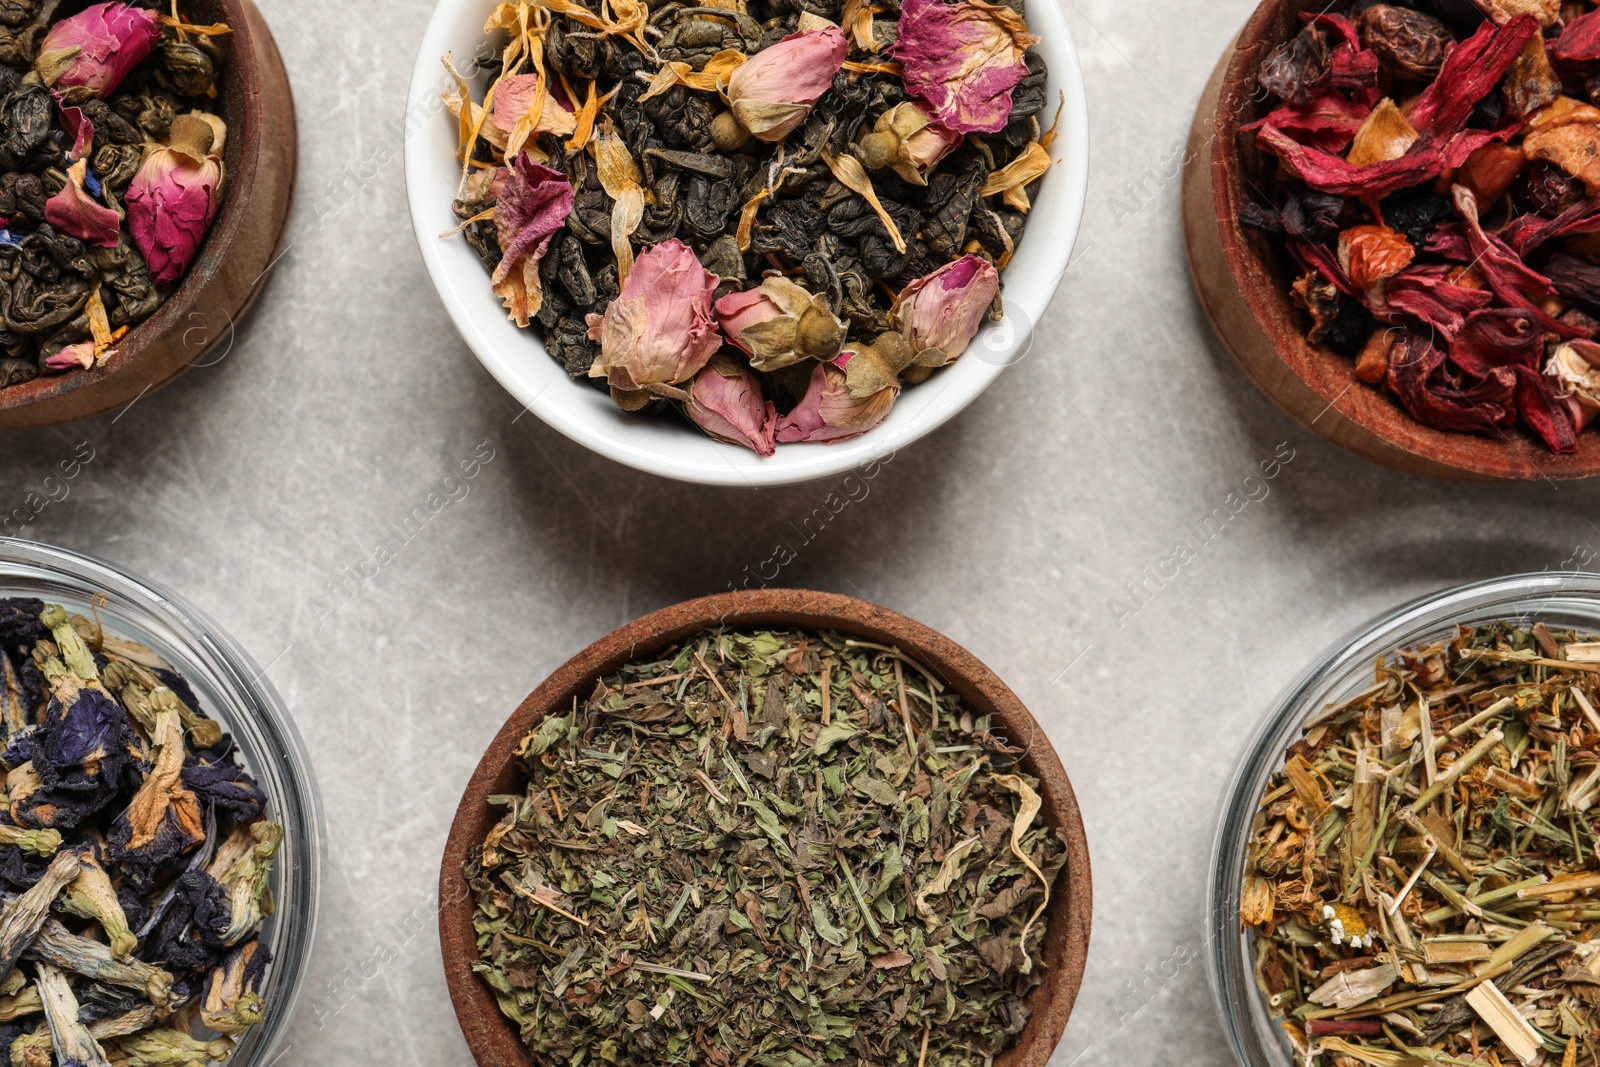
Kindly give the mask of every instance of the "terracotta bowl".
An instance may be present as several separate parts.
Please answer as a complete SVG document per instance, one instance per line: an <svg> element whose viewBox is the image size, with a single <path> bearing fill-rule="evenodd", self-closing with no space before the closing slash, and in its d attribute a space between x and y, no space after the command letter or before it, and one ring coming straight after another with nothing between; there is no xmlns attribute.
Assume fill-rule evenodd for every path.
<svg viewBox="0 0 1600 1067"><path fill-rule="evenodd" d="M531 1062L514 1024L502 1015L487 985L471 971L478 959L473 921L475 902L461 870L471 848L482 841L502 812L487 805L489 795L515 792L520 781L512 749L547 714L588 696L599 676L711 626L786 626L831 630L902 648L953 689L975 712L992 715L1012 737L1033 738L1022 768L1040 780L1043 820L1064 829L1069 858L1053 889L1043 956L1046 978L1030 997L1031 1018L1014 1046L995 1060L996 1067L1045 1067L1064 1030L1083 976L1090 934L1091 888L1088 847L1074 794L1061 763L1040 726L1009 688L971 654L931 629L886 609L849 597L805 591L761 590L729 593L681 603L646 616L601 639L555 671L517 709L492 742L464 792L444 852L440 880L440 932L446 976L457 1017L477 1063L485 1067L518 1067Z"/></svg>
<svg viewBox="0 0 1600 1067"><path fill-rule="evenodd" d="M1223 55L1204 93L1191 132L1183 186L1183 215L1189 262L1196 292L1221 340L1255 384L1302 425L1355 454L1403 471L1451 479L1490 480L1573 479L1600 474L1600 433L1580 433L1576 454L1558 457L1522 428L1489 437L1435 430L1413 420L1392 395L1361 382L1354 375L1354 361L1304 339L1305 314L1291 302L1292 262L1267 236L1245 229L1238 220L1252 184L1272 175L1273 158L1240 147L1239 128L1267 113L1273 103L1254 89L1253 77L1263 57L1299 30L1301 10L1324 10L1328 4L1311 0L1265 0Z"/></svg>
<svg viewBox="0 0 1600 1067"><path fill-rule="evenodd" d="M287 75L271 33L252 0L185 0L184 16L199 24L226 22L234 33L220 39L226 52L219 105L229 130L224 153L227 181L222 209L189 272L156 313L132 329L102 367L46 376L0 391L0 429L48 426L116 411L209 358L233 343L235 328L263 283L276 256L287 218L296 173L297 139L293 100ZM86 5L63 4L62 15Z"/></svg>

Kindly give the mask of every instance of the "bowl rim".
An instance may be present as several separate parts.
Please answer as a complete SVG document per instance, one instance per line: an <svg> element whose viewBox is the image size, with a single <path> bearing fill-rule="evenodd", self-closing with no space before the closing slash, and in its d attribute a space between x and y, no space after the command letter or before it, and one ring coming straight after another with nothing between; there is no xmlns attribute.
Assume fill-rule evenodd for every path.
<svg viewBox="0 0 1600 1067"><path fill-rule="evenodd" d="M267 1018L244 1035L222 1065L230 1067L272 1063L289 1034L309 981L319 927L322 853L328 835L318 782L303 740L279 693L250 655L211 618L165 586L101 558L40 542L0 536L0 586L32 575L84 584L113 597L108 613L116 617L116 599L155 618L184 643L183 657L218 675L229 705L221 717L232 733L248 733L251 746L267 749L266 754L247 753L246 767L259 777L282 779L282 810L268 813L285 826L285 839L279 855L294 861L274 863L273 875L280 907L276 914L286 927L279 948L269 967L266 990L269 996ZM252 765L270 762L272 769Z"/></svg>
<svg viewBox="0 0 1600 1067"><path fill-rule="evenodd" d="M480 273L462 279L437 234L455 224L446 196L438 197L441 160L426 127L439 121L440 58L457 42L456 27L469 9L481 8L486 18L493 0L439 0L421 43L408 91L404 153L408 204L414 233L432 284L462 339L490 374L527 410L576 443L634 469L682 481L709 485L762 487L801 483L838 475L881 458L929 434L964 409L1010 365L1030 351L1033 327L1041 320L1069 266L1086 207L1089 181L1089 111L1081 64L1059 0L1031 0L1029 28L1044 38L1052 87L1062 91L1061 124L1052 154L1060 153L1034 208L1049 221L1049 233L1034 219L1020 246L1042 260L1023 275L1007 267L1006 319L984 341L984 352L971 351L929 381L904 390L887 422L866 434L834 444L785 445L773 457L760 457L745 447L716 442L667 420L631 419L580 401L576 388L604 400L603 394L567 380L532 329L522 331L516 352L503 345L505 315ZM413 116L426 116L414 129Z"/></svg>
<svg viewBox="0 0 1600 1067"><path fill-rule="evenodd" d="M1578 433L1579 451L1567 456L1554 454L1520 425L1495 437L1434 429L1414 419L1393 397L1355 378L1353 361L1307 341L1283 279L1262 253L1267 244L1244 229L1238 211L1248 198L1247 164L1240 147L1239 127L1245 122L1253 94L1249 91L1260 57L1283 39L1283 30L1300 11L1319 7L1315 0L1262 0L1220 59L1223 72L1209 143L1215 222L1235 288L1284 368L1342 417L1389 446L1442 468L1475 477L1514 480L1587 478L1600 473L1600 435Z"/></svg>
<svg viewBox="0 0 1600 1067"><path fill-rule="evenodd" d="M201 306L207 282L220 271L249 215L247 211L263 158L259 55L255 34L266 32L251 0L211 0L230 16L223 76L224 110L237 107L240 128L228 128L224 154L226 177L222 207L189 268L154 313L131 328L103 365L55 374L42 374L24 383L0 389L0 413L47 403L101 382L136 365L158 339L183 329L206 310ZM155 390L200 361L227 333L202 324L211 339L194 350L191 359L167 377L146 387ZM238 324L256 295L257 289L231 317L230 327ZM275 53L276 47L268 35L267 45ZM280 247L284 231L281 227L277 239ZM293 97L286 104L293 115Z"/></svg>
<svg viewBox="0 0 1600 1067"><path fill-rule="evenodd" d="M543 716L591 690L595 679L629 661L712 626L785 626L834 630L891 644L914 656L978 711L992 713L1008 728L1026 725L1032 738L1022 762L1039 780L1044 813L1067 835L1068 857L1050 905L1044 955L1056 964L1028 1000L1032 1013L1017 1043L995 1059L996 1067L1044 1067L1062 1036L1086 967L1092 915L1090 856L1084 826L1072 786L1048 736L1011 689L973 655L943 635L900 614L856 598L812 591L766 589L735 591L682 602L646 615L597 640L549 675L518 707L495 735L466 785L443 851L438 896L442 960L454 1011L475 1061L484 1067L509 1067L531 1063L514 1025L501 1012L487 985L472 970L476 962L475 903L461 869L469 853L498 818L485 799L508 788L518 773L512 749Z"/></svg>
<svg viewBox="0 0 1600 1067"><path fill-rule="evenodd" d="M1546 618L1561 625L1600 630L1600 575L1571 570L1522 573L1453 586L1413 598L1351 629L1319 653L1271 701L1265 714L1252 728L1220 795L1206 889L1207 940L1206 971L1219 1021L1240 1067L1295 1067L1278 1038L1269 1042L1264 1035L1277 1032L1255 987L1248 952L1250 934L1240 926L1239 908L1249 825L1266 778L1281 766L1283 749L1297 737L1306 722L1328 705L1362 687L1361 674L1371 669L1376 657L1452 629L1457 624L1497 620Z"/></svg>

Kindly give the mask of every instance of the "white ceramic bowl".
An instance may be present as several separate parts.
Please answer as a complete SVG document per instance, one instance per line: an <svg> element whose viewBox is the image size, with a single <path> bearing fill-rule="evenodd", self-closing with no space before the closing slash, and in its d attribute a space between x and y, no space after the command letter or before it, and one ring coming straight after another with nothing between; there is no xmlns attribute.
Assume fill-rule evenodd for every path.
<svg viewBox="0 0 1600 1067"><path fill-rule="evenodd" d="M1055 100L1065 98L1058 137L1050 152L1057 162L1045 175L1023 239L1004 273L1006 320L983 331L963 357L919 386L906 388L885 422L868 433L836 444L787 444L765 459L740 446L715 442L678 420L635 417L619 411L604 392L575 381L545 352L537 329L521 330L507 319L478 257L462 237L439 238L459 223L450 209L461 172L455 158L457 128L439 98L448 83L440 56L471 57L484 41L483 27L495 0L440 0L423 40L412 76L405 127L405 165L411 218L430 277L460 333L485 367L519 402L558 431L598 453L641 470L681 480L716 485L774 486L836 475L889 455L935 429L968 405L1009 365L1028 351L1033 325L1040 321L1067 268L1086 202L1089 160L1087 101L1079 61L1063 13L1054 0L1029 0L1028 21L1050 70L1044 121L1053 117Z"/></svg>

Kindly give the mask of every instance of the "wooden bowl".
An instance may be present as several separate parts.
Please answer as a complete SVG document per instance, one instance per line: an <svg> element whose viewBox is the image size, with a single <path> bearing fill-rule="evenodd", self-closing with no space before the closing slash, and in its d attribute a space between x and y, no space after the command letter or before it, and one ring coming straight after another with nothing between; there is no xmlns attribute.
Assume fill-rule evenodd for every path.
<svg viewBox="0 0 1600 1067"><path fill-rule="evenodd" d="M39 427L87 418L117 410L202 363L214 348L233 344L234 329L263 284L277 255L288 214L296 172L297 136L293 99L288 78L273 37L252 0L186 0L184 15L198 24L226 21L234 33L219 39L226 51L219 112L229 127L224 153L226 184L221 211L189 271L156 313L132 329L102 366L41 377L0 391L0 429ZM66 5L63 14L83 5Z"/></svg>
<svg viewBox="0 0 1600 1067"><path fill-rule="evenodd" d="M1355 378L1353 360L1305 340L1305 315L1291 301L1292 262L1266 235L1245 229L1238 219L1252 184L1272 174L1272 157L1240 147L1239 128L1269 112L1272 102L1253 86L1259 61L1300 29L1299 11L1325 9L1327 4L1310 0L1265 0L1224 53L1202 97L1191 132L1183 183L1183 220L1190 268L1197 295L1221 340L1254 383L1300 424L1359 456L1405 472L1459 480L1579 479L1600 473L1600 433L1579 433L1576 453L1558 457L1522 428L1489 437L1436 430L1415 421L1392 396Z"/></svg>
<svg viewBox="0 0 1600 1067"><path fill-rule="evenodd" d="M1068 860L1053 889L1043 950L1045 978L1029 998L1030 1020L1014 1046L996 1059L996 1067L1045 1067L1064 1030L1083 976L1090 932L1091 892L1088 846L1073 791L1058 756L1038 724L1009 688L970 653L929 628L888 610L850 597L806 591L759 590L734 592L681 603L646 616L597 641L553 673L516 710L494 739L465 790L446 844L440 876L439 925L447 982L458 1019L476 1062L484 1067L518 1067L531 1062L514 1024L501 1013L487 985L471 971L479 959L473 925L475 902L462 870L471 848L481 843L502 814L487 803L488 796L516 792L521 774L512 753L517 743L550 711L569 708L575 698L588 698L598 677L711 626L784 626L831 630L900 647L952 688L976 713L992 715L1010 736L1034 739L1021 765L1040 781L1043 819L1065 831Z"/></svg>

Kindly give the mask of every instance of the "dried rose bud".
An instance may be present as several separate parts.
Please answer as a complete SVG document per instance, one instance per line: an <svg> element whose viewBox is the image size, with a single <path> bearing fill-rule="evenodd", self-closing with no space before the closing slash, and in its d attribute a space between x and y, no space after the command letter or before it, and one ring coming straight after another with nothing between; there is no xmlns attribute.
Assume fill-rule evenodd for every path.
<svg viewBox="0 0 1600 1067"><path fill-rule="evenodd" d="M960 356L976 334L999 289L999 274L995 267L980 256L968 254L909 284L898 295L891 318L900 328L916 354L916 365L933 367L942 366Z"/></svg>
<svg viewBox="0 0 1600 1067"><path fill-rule="evenodd" d="M158 15L153 11L113 2L94 4L77 14L55 23L41 42L35 68L47 85L65 89L80 88L89 96L109 96L133 68L149 55L162 34Z"/></svg>
<svg viewBox="0 0 1600 1067"><path fill-rule="evenodd" d="M863 398L852 397L846 381L846 369L854 354L846 352L833 362L815 366L805 397L793 410L779 419L776 428L776 440L781 443L824 443L853 437L866 432L883 422L900 391L899 386L891 386Z"/></svg>
<svg viewBox="0 0 1600 1067"><path fill-rule="evenodd" d="M831 85L848 52L848 41L836 25L817 30L792 34L771 46L760 51L736 68L729 78L726 94L734 116L755 138L770 142L779 141L804 122L814 104Z"/></svg>
<svg viewBox="0 0 1600 1067"><path fill-rule="evenodd" d="M1369 224L1353 227L1341 233L1339 241L1339 260L1354 284L1363 289L1370 289L1379 282L1398 273L1411 263L1415 255L1415 249L1406 237L1389 227Z"/></svg>
<svg viewBox="0 0 1600 1067"><path fill-rule="evenodd" d="M1572 416L1577 430L1581 431L1600 414L1600 346L1590 341L1579 340L1560 345L1553 350L1544 368L1544 373L1558 399L1566 404Z"/></svg>
<svg viewBox="0 0 1600 1067"><path fill-rule="evenodd" d="M175 117L167 143L150 150L125 195L129 228L136 246L144 257L157 286L170 286L185 274L219 210L224 173L221 157L225 127L219 118L197 112Z"/></svg>
<svg viewBox="0 0 1600 1067"><path fill-rule="evenodd" d="M59 231L100 247L113 248L119 245L121 218L115 210L99 203L89 195L85 188L87 161L80 159L68 171L68 181L58 193L45 203L45 219Z"/></svg>
<svg viewBox="0 0 1600 1067"><path fill-rule="evenodd" d="M926 174L951 151L962 143L964 135L948 129L930 118L932 109L921 101L907 101L879 115L872 132L865 134L859 143L863 164L870 169L892 168L900 177L915 185L926 185Z"/></svg>
<svg viewBox="0 0 1600 1067"><path fill-rule="evenodd" d="M759 383L753 373L725 355L718 354L691 380L686 390L690 398L685 405L685 412L692 421L715 439L748 447L764 457L775 452L776 411L774 405L764 398Z"/></svg>
<svg viewBox="0 0 1600 1067"><path fill-rule="evenodd" d="M888 52L901 62L906 92L931 104L934 118L951 132L995 132L1004 128L1011 114L1013 89L1028 73L1023 57L1027 48L1038 41L1020 16L1009 7L972 0L904 0L900 11L897 40Z"/></svg>
<svg viewBox="0 0 1600 1067"><path fill-rule="evenodd" d="M626 393L682 383L697 374L723 342L711 313L712 295L720 279L704 269L693 250L674 237L640 254L616 298L607 306L604 315L588 315L589 338L601 342L602 351L589 370L590 377L606 377L614 390Z"/></svg>
<svg viewBox="0 0 1600 1067"><path fill-rule="evenodd" d="M846 325L834 315L825 297L813 294L787 278L775 274L764 279L758 288L730 294L718 300L713 308L719 323L729 340L749 355L751 366L760 371L775 371L809 358L827 362L837 357L846 335Z"/></svg>
<svg viewBox="0 0 1600 1067"><path fill-rule="evenodd" d="M1257 74L1257 81L1265 89L1295 107L1305 107L1327 90L1332 80L1332 54L1321 30L1315 23L1304 27L1297 36L1274 49L1261 64Z"/></svg>
<svg viewBox="0 0 1600 1067"><path fill-rule="evenodd" d="M1456 40L1441 20L1422 12L1386 4L1379 4L1366 9L1359 17L1358 26L1363 42L1395 76L1418 81L1429 81L1438 75L1448 49Z"/></svg>

